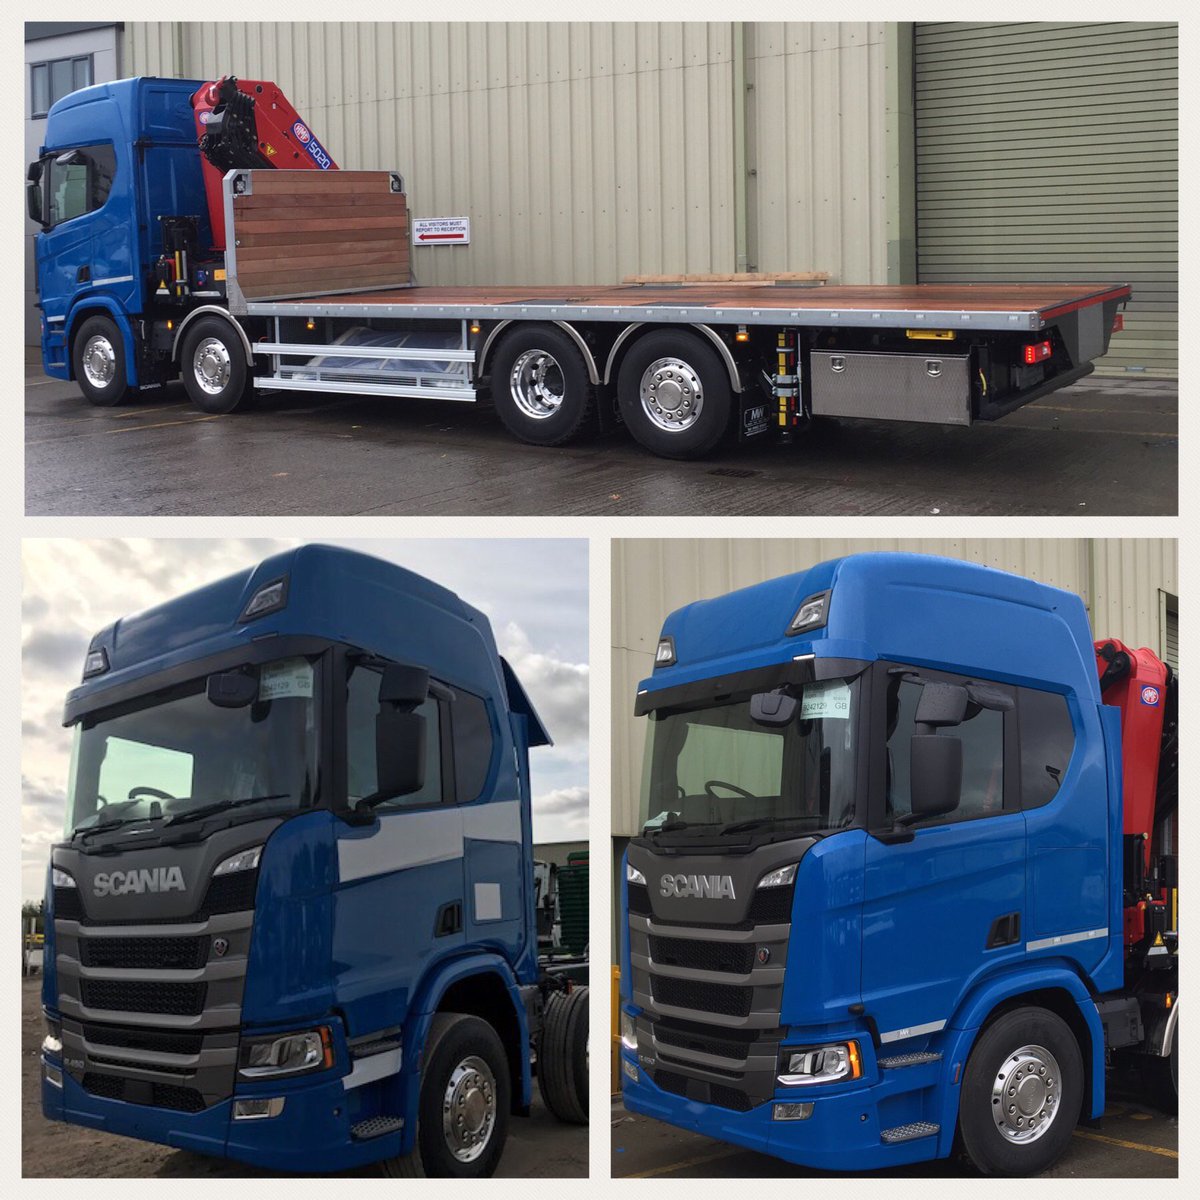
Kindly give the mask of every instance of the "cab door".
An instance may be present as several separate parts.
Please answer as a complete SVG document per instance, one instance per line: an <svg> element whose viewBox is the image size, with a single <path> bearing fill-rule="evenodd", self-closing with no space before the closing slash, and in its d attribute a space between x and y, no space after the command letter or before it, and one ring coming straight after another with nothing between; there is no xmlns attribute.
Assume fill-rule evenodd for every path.
<svg viewBox="0 0 1200 1200"><path fill-rule="evenodd" d="M863 1001L885 1044L939 1030L949 1019L970 981L1010 960L1022 957L1026 882L1025 819L1020 809L1016 759L1016 713L971 705L961 725L939 729L937 736L958 738L963 748L963 779L959 808L947 816L927 819L897 832L894 819L911 811L909 764L917 703L925 682L982 683L949 674L878 664L873 697L875 725L885 733L876 743L881 755L876 776L883 786L872 807L872 835L866 840L862 964ZM1013 690L989 683L989 687L1011 696Z"/></svg>

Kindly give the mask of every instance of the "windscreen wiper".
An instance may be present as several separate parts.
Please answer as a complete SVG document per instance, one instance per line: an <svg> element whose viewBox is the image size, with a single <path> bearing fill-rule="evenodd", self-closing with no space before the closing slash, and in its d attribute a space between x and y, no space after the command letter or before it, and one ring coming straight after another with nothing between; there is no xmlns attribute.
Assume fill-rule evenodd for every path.
<svg viewBox="0 0 1200 1200"><path fill-rule="evenodd" d="M164 826L171 826L193 821L239 807L267 801L290 798L291 793L279 793L224 800L205 805L171 817L164 822Z"/></svg>
<svg viewBox="0 0 1200 1200"><path fill-rule="evenodd" d="M76 827L72 832L71 839L78 837L82 840L97 834L113 830L146 819L134 817L126 819L116 819L104 822L94 826L86 827Z"/></svg>
<svg viewBox="0 0 1200 1200"><path fill-rule="evenodd" d="M810 816L778 815L772 817L749 819L724 826L720 831L721 835L749 832L755 829L784 822L809 823L820 819Z"/></svg>

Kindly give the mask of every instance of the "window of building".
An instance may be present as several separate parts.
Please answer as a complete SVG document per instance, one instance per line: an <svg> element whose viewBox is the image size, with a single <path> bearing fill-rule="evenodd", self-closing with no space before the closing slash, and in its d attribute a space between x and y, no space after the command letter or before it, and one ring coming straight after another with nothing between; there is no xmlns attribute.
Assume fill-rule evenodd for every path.
<svg viewBox="0 0 1200 1200"><path fill-rule="evenodd" d="M90 54L30 64L30 112L32 117L45 117L52 105L72 92L91 85L93 81L93 57Z"/></svg>

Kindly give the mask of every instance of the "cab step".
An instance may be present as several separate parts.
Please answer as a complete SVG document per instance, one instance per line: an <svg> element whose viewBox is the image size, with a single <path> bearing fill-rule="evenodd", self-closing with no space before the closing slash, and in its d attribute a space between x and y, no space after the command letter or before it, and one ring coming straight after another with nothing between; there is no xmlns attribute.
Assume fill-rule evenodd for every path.
<svg viewBox="0 0 1200 1200"><path fill-rule="evenodd" d="M881 1141L887 1144L898 1144L936 1135L940 1132L940 1125L931 1122L919 1121L895 1127L881 1131Z"/></svg>
<svg viewBox="0 0 1200 1200"><path fill-rule="evenodd" d="M404 1118L397 1116L378 1116L356 1123L351 1129L351 1137L357 1141L373 1139L387 1134L400 1131L404 1125Z"/></svg>
<svg viewBox="0 0 1200 1200"><path fill-rule="evenodd" d="M897 1069L921 1065L942 1060L943 1056L941 1052L924 1051L926 1052L915 1052L888 1057L878 1060L878 1065L882 1070Z"/></svg>

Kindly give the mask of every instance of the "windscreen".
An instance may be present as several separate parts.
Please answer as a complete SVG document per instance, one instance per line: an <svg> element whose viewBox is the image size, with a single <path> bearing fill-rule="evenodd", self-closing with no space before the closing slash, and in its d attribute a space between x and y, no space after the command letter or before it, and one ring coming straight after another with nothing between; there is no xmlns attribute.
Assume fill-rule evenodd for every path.
<svg viewBox="0 0 1200 1200"><path fill-rule="evenodd" d="M227 820L230 813L248 819L312 805L316 798L316 661L298 656L241 670L257 680L257 697L241 707L220 707L208 698L206 678L150 695L133 703L84 718L76 727L66 814L65 837L122 831L199 820L207 809Z"/></svg>
<svg viewBox="0 0 1200 1200"><path fill-rule="evenodd" d="M790 714L781 713L770 723L756 717L753 696L743 695L702 707L651 713L643 776L641 826L644 834L701 835L705 837L762 828L804 833L840 828L854 822L858 727L859 680L843 678L796 685L788 689Z"/></svg>

